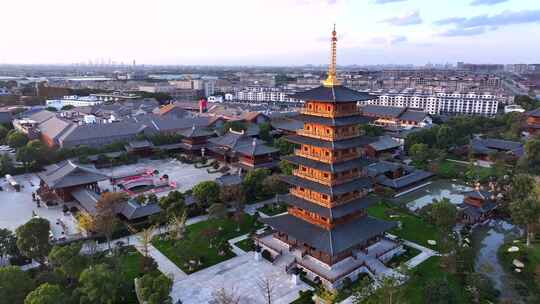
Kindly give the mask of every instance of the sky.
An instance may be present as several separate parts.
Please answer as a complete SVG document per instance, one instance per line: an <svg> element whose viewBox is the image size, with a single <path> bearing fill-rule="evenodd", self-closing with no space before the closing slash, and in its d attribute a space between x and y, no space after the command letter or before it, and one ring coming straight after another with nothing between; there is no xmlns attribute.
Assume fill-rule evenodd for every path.
<svg viewBox="0 0 540 304"><path fill-rule="evenodd" d="M47 63L65 64L109 61L144 64L215 65L284 65L327 64L329 60L329 38L334 22L338 33L338 64L342 65L454 63L460 61L475 63L540 63L540 0L192 0L2 0L0 23L0 63L42 64Z"/></svg>

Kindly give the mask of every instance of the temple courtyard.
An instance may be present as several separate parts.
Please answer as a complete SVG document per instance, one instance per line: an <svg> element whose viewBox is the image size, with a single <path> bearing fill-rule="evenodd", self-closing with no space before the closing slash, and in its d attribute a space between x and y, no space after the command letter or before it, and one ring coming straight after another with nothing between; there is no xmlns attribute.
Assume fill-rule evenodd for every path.
<svg viewBox="0 0 540 304"><path fill-rule="evenodd" d="M70 212L64 214L62 204L47 207L42 203L40 208L32 199L32 195L39 187L40 180L36 172L14 176L13 177L20 186L19 193L12 188L4 177L0 177L0 186L2 190L0 194L0 206L3 210L0 214L0 228L6 228L12 231L35 216L46 218L51 224L52 239L58 240L78 238L82 236L77 228L77 222ZM170 181L176 183L176 190L183 192L190 189L195 185L203 181L214 180L222 173L208 173L206 168L195 168L193 164L186 164L174 159L167 158L159 160L141 159L135 164L119 166L113 168L97 169L101 173L109 175L122 175L146 169L159 170L159 177L167 173ZM112 186L109 180L98 182L102 190L112 190ZM69 207L78 205L75 201L65 203ZM159 193L158 196L166 195L168 191Z"/></svg>
<svg viewBox="0 0 540 304"><path fill-rule="evenodd" d="M310 289L308 285L299 280L295 284L291 279L291 275L286 274L284 270L284 265L274 265L264 259L256 260L254 256L255 252L249 252L233 258L221 263L197 272L174 282L173 289L171 295L175 304L179 299L184 304L188 304L211 303L213 291L214 292L223 288L229 293L233 293L240 298L239 304L262 304L266 303L265 295L260 286L262 282L268 282L269 284L272 296L272 303L281 304L288 304L298 298L299 291Z"/></svg>

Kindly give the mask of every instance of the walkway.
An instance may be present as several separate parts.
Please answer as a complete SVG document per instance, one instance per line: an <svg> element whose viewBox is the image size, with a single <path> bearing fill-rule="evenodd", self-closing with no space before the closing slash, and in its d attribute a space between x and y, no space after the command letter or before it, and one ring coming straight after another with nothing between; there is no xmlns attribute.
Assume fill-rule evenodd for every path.
<svg viewBox="0 0 540 304"><path fill-rule="evenodd" d="M312 288L300 281L296 283L292 282L290 275L286 274L282 267L277 267L263 259L256 260L252 251L247 253L233 258L213 266L194 273L183 279L178 280L174 282L171 294L174 303L180 299L183 304L191 304L210 303L212 297L212 293L222 288L240 298L239 304L264 304L266 301L260 287L261 283L266 281L270 284L272 292L272 303L277 304L289 304L297 298L300 290L307 290Z"/></svg>

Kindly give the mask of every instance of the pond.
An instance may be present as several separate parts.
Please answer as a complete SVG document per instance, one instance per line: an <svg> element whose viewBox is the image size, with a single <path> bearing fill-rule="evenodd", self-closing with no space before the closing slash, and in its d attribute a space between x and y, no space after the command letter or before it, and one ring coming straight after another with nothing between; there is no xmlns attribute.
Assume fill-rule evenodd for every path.
<svg viewBox="0 0 540 304"><path fill-rule="evenodd" d="M515 238L521 235L521 229L503 220L491 220L483 224L476 226L472 233L471 239L475 255L475 270L486 275L492 280L496 287L501 293L501 298L507 298L512 299L516 297L516 293L511 286L510 282L510 278L499 261L497 254L499 248L506 240Z"/></svg>
<svg viewBox="0 0 540 304"><path fill-rule="evenodd" d="M461 204L464 197L461 193L465 191L469 191L473 188L448 180L437 180L422 188L396 198L395 197L394 201L401 204L406 204L409 209L413 211L432 203L434 198L435 199L439 200L443 198L448 198L452 204Z"/></svg>

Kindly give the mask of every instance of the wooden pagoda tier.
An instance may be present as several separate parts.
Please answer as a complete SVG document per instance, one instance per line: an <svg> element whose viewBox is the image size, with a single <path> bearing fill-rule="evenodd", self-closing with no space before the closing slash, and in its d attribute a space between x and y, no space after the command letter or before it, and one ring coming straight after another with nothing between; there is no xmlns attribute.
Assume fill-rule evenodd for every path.
<svg viewBox="0 0 540 304"><path fill-rule="evenodd" d="M283 158L287 161L297 166L292 176L283 176L282 180L291 185L290 192L284 199L288 206L288 214L262 220L278 232L274 236L293 247L301 247L303 254L307 254L330 266L352 256L355 250L362 250L396 224L369 217L365 209L377 200L369 194L372 188L372 184L365 167L371 162L364 157L363 147L377 139L362 135L357 125L370 121L362 115L357 106L357 101L375 98L375 96L355 91L339 85L323 86L291 96L306 101L299 119L303 124L303 129L298 130L296 134L285 138L298 146L293 155Z"/></svg>

